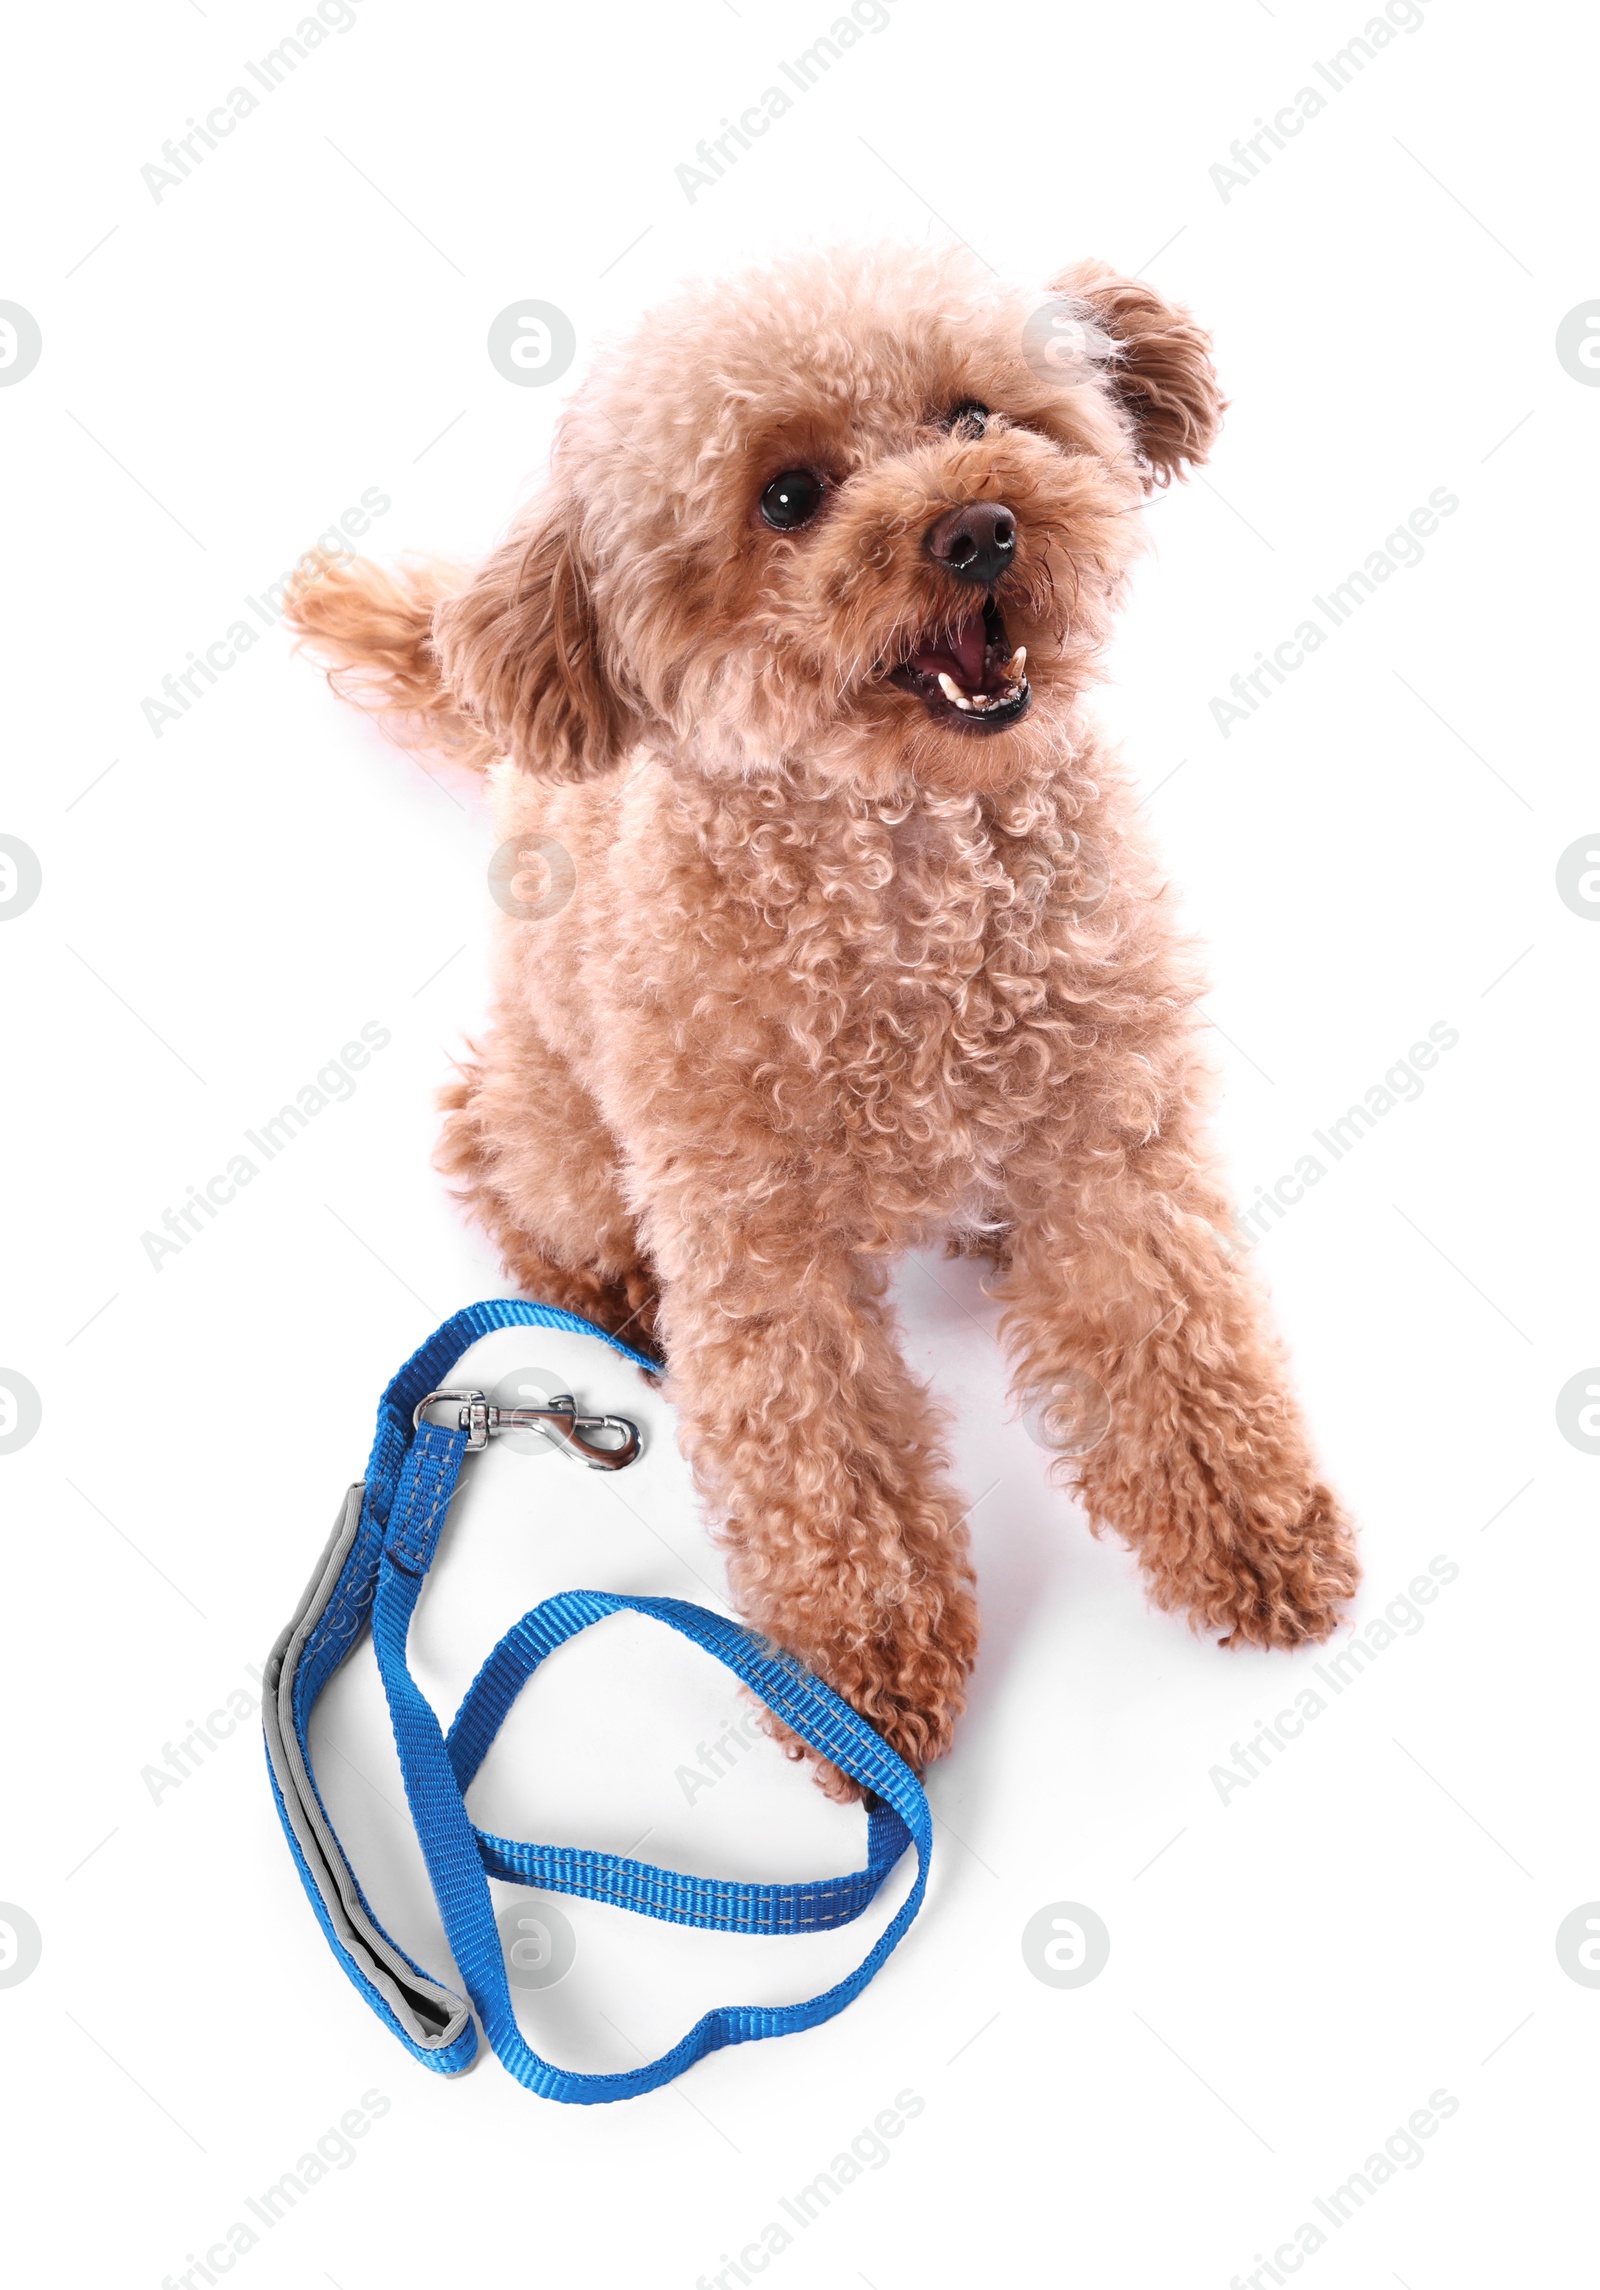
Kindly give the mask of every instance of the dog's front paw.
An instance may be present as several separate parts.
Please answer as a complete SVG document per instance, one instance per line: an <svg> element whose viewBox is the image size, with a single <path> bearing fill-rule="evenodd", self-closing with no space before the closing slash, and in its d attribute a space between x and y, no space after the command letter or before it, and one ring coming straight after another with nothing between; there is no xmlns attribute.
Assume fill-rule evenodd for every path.
<svg viewBox="0 0 1600 2290"><path fill-rule="evenodd" d="M1330 1637L1361 1577L1349 1521L1297 1440L1256 1438L1246 1445L1222 1436L1169 1439L1155 1453L1152 1436L1132 1441L1108 1439L1085 1459L1079 1489L1095 1529L1107 1527L1127 1540L1138 1557L1153 1601L1166 1611L1185 1611L1197 1628L1220 1632L1223 1644L1288 1648Z"/></svg>
<svg viewBox="0 0 1600 2290"><path fill-rule="evenodd" d="M842 1645L799 1645L786 1633L794 1651L863 1717L896 1754L918 1775L949 1750L965 1701L966 1682L977 1650L976 1605L964 1582L942 1585L937 1595L886 1606L872 1634ZM827 1795L845 1803L862 1797L864 1787L821 1758L777 1719L769 1719L767 1729L792 1757L816 1757L816 1781Z"/></svg>
<svg viewBox="0 0 1600 2290"><path fill-rule="evenodd" d="M1223 1631L1222 1645L1254 1644L1283 1649L1328 1638L1342 1620L1342 1611L1359 1584L1360 1570L1348 1521L1329 1489L1315 1484L1295 1523L1253 1533L1231 1555L1233 1564L1212 1605L1198 1618Z"/></svg>

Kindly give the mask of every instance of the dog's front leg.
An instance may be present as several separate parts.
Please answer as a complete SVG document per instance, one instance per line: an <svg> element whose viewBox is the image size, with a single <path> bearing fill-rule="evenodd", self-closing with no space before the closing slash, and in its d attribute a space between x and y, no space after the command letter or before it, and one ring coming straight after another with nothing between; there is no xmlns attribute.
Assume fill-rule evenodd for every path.
<svg viewBox="0 0 1600 2290"><path fill-rule="evenodd" d="M1261 1294L1247 1265L1221 1237L1231 1218L1176 1104L1153 1136L1134 1141L1084 1119L1033 1140L1011 1170L1014 1225L1010 1265L1000 1285L1019 1392L1033 1405L1044 1441L1063 1450L1058 1477L1076 1476L1092 1523L1119 1531L1136 1551L1156 1602L1240 1640L1282 1647L1329 1636L1359 1579L1354 1550L1341 1508L1320 1479ZM1095 1103L1092 1081L1077 1102Z"/></svg>
<svg viewBox="0 0 1600 2290"><path fill-rule="evenodd" d="M827 1235L825 1212L788 1190L758 1210L697 1200L692 1214L647 1220L663 1288L660 1327L669 1363L667 1390L679 1409L681 1441L728 1554L731 1588L743 1614L814 1668L919 1771L948 1748L976 1648L976 1617L961 1498L946 1476L933 1404L899 1354L881 1266Z"/></svg>

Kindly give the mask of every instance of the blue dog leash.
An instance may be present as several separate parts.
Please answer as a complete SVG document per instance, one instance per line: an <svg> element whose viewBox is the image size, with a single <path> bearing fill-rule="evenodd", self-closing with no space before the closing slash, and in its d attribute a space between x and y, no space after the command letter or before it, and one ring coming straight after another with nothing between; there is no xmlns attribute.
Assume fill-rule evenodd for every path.
<svg viewBox="0 0 1600 2290"><path fill-rule="evenodd" d="M476 2014L500 2063L540 2097L585 2105L648 2093L721 2047L818 2026L845 2008L876 1974L913 1921L925 1893L932 1839L929 1806L916 1776L856 1712L792 1658L739 1625L686 1601L574 1589L541 1602L500 1639L473 1681L446 1735L405 1660L409 1628L466 1456L499 1430L538 1416L549 1434L596 1468L620 1468L638 1452L637 1432L620 1418L579 1416L569 1400L535 1411L495 1411L481 1393L437 1392L437 1381L476 1339L496 1329L530 1325L592 1336L641 1368L655 1365L583 1319L545 1305L494 1299L453 1315L404 1365L383 1394L366 1480L350 1489L322 1561L266 1666L262 1708L269 1769L280 1817L309 1900L338 1961L370 2006L415 2057L444 2075L464 2072L477 2054ZM598 1850L512 1841L478 1830L466 1812L464 1796L522 1687L546 1655L598 1620L626 1610L668 1625L722 1662L801 1739L872 1793L866 1866L848 1875L806 1883L749 1883L697 1878ZM863 1962L835 1987L796 2005L716 2007L659 2059L620 2073L561 2070L531 2048L516 2021L487 1878L593 1899L666 1921L744 1935L826 1931L855 1919L868 1905L911 1843L919 1869L910 1893ZM310 1763L308 1724L319 1695L370 1624L409 1803L466 2000L431 1976L396 1944L373 1913L328 1817ZM602 1424L625 1436L610 1449L585 1437ZM452 1426L420 1420L440 1403L455 1413Z"/></svg>

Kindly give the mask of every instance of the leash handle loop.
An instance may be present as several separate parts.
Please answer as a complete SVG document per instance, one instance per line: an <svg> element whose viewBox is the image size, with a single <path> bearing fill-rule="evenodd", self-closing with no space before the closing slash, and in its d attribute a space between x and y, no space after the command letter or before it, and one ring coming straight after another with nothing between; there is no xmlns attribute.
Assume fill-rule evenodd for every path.
<svg viewBox="0 0 1600 2290"><path fill-rule="evenodd" d="M350 1490L329 1545L295 1616L268 1658L263 1704L269 1768L277 1807L304 1886L336 1958L367 2001L413 2055L438 2073L461 2073L476 2055L475 2013L504 2067L538 2095L574 2104L608 2103L656 2089L714 2050L823 2024L861 1992L908 1930L925 1894L932 1843L931 1815L918 1778L858 1714L796 1661L735 1622L684 1601L574 1589L541 1602L507 1632L482 1665L446 1734L410 1672L406 1651L410 1625L476 1426L464 1408L452 1426L413 1421L443 1375L477 1337L506 1326L538 1325L593 1336L645 1369L656 1366L589 1323L555 1308L506 1298L474 1306L448 1320L408 1361L384 1392L366 1482ZM669 1626L724 1664L797 1735L872 1793L865 1867L811 1883L761 1884L694 1877L597 1850L511 1841L475 1828L464 1796L521 1689L547 1655L589 1626L625 1611ZM661 2058L616 2074L564 2070L538 2055L517 2024L487 1878L598 1900L670 1922L733 1933L771 1935L823 1931L853 1920L867 1907L910 1844L919 1864L910 1892L861 1964L825 1993L789 2006L721 2006L706 2014ZM370 1626L405 1785L441 1917L470 2004L415 1963L381 1927L329 1821L310 1762L307 1727L318 1696Z"/></svg>

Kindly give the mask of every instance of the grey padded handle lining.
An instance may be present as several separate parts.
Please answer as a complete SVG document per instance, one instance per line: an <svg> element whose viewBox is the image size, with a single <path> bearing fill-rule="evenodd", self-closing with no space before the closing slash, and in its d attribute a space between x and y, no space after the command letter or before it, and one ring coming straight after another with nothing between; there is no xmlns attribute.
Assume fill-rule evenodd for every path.
<svg viewBox="0 0 1600 2290"><path fill-rule="evenodd" d="M471 2017L466 2001L417 1970L372 1919L345 1854L325 1815L295 1731L293 1704L296 1677L307 1644L330 1603L359 1528L365 1486L358 1482L348 1490L329 1541L291 1621L272 1648L263 1677L263 1719L268 1756L292 1828L327 1915L340 1942L384 2000L411 2041L426 2050L444 2049L461 2037Z"/></svg>

